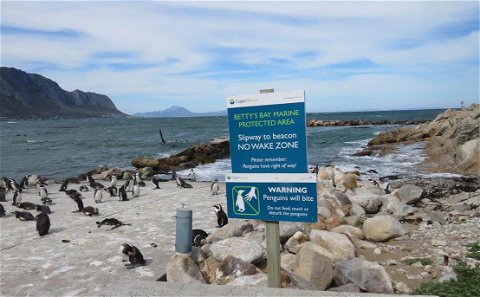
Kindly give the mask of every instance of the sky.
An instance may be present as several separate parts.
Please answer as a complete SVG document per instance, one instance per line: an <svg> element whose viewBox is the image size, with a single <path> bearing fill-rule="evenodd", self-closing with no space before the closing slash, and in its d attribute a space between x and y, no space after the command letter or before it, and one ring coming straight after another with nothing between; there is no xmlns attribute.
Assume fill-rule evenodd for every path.
<svg viewBox="0 0 480 297"><path fill-rule="evenodd" d="M1 1L1 65L43 75L55 81L64 89L70 91L77 89L109 95L119 110L129 114L166 109L172 105L183 106L194 112L220 111L226 108L226 97L258 93L260 89L274 88L276 92L295 90L305 90L307 112L327 112L416 109L459 107L461 99L468 105L479 102L479 2L394 1L360 2L295 2L163 2L84 1L34 2Z"/></svg>

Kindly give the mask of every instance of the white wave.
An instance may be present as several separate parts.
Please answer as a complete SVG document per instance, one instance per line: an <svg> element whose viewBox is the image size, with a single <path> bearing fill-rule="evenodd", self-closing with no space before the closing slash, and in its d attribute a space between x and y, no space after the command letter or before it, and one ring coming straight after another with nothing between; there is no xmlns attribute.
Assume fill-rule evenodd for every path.
<svg viewBox="0 0 480 297"><path fill-rule="evenodd" d="M217 178L219 181L224 181L224 175L231 171L231 163L230 159L220 159L213 163L200 165L195 168L194 171L196 173L198 181L212 181ZM176 172L182 176L187 177L190 172L190 169Z"/></svg>
<svg viewBox="0 0 480 297"><path fill-rule="evenodd" d="M428 174L416 174L419 176L423 178L459 178L464 176L462 175L451 173L430 173Z"/></svg>
<svg viewBox="0 0 480 297"><path fill-rule="evenodd" d="M20 122L9 121L9 122L6 123L8 124L15 124Z"/></svg>
<svg viewBox="0 0 480 297"><path fill-rule="evenodd" d="M31 140L27 139L27 142L30 143L36 143L40 141L36 140Z"/></svg>

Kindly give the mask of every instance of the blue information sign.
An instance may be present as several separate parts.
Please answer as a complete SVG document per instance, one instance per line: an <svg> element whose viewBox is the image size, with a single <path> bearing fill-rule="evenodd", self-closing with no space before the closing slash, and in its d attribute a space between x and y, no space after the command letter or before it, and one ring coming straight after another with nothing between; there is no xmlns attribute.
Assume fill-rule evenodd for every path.
<svg viewBox="0 0 480 297"><path fill-rule="evenodd" d="M239 174L234 173L226 175L227 209L230 218L251 219L270 221L317 222L316 175L307 173L301 174Z"/></svg>
<svg viewBox="0 0 480 297"><path fill-rule="evenodd" d="M306 125L304 95L304 90L287 92L227 97L232 172L239 173L308 173L307 160Z"/></svg>

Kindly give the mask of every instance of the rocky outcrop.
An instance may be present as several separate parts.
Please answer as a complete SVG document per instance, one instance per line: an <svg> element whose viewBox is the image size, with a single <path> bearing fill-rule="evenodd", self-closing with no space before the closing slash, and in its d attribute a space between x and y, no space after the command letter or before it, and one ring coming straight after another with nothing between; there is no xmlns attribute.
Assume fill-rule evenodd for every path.
<svg viewBox="0 0 480 297"><path fill-rule="evenodd" d="M379 134L368 143L368 148L362 152L358 152L357 155L370 155L375 151L384 150L389 144L406 143L411 143L421 141L427 141L428 143L425 150L428 156L427 160L422 164L422 168L431 172L447 172L456 173L464 175L473 175L480 176L480 139L480 104L475 104L467 109L457 110L449 109L439 115L432 121L413 127L403 127Z"/></svg>
<svg viewBox="0 0 480 297"><path fill-rule="evenodd" d="M346 120L348 121L340 120L321 120L315 119L307 122L307 127L314 127L337 126L360 126L383 125L397 124L402 125L414 125L426 122L423 120L414 120L396 121L392 121L387 119L380 121L356 120Z"/></svg>
<svg viewBox="0 0 480 297"><path fill-rule="evenodd" d="M77 90L70 92L64 90L55 82L47 78L37 74L31 74L14 68L0 67L0 117L12 119L45 118L51 118L55 117L66 118L97 117L123 117L127 115L118 111L111 99L105 95Z"/></svg>
<svg viewBox="0 0 480 297"><path fill-rule="evenodd" d="M253 263L263 259L265 256L266 250L256 242L248 240L242 237L232 237L213 243L210 249L214 257L221 261L222 261L229 256L234 256L232 257L238 258L246 262Z"/></svg>
<svg viewBox="0 0 480 297"><path fill-rule="evenodd" d="M215 160L228 157L230 154L229 140L220 140L218 141L213 141L207 144L199 144L186 149L177 154L171 156L167 158L157 159L143 156L132 159L131 164L136 168L151 167L156 172L167 172L173 169L178 170L182 170L195 167L201 164L206 164L215 162Z"/></svg>

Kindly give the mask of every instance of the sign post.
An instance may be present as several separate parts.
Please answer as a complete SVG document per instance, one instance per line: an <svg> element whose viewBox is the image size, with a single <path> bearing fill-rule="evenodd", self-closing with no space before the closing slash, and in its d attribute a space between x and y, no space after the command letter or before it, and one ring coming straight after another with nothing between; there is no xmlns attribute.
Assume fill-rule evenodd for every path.
<svg viewBox="0 0 480 297"><path fill-rule="evenodd" d="M255 95L236 96L227 98L232 173L226 175L228 217L235 218L265 220L266 227L268 287L280 288L280 240L279 221L308 222L317 222L317 216L316 175L308 174L307 157L305 105L304 100L304 91L297 91L274 93L272 88Z"/></svg>

